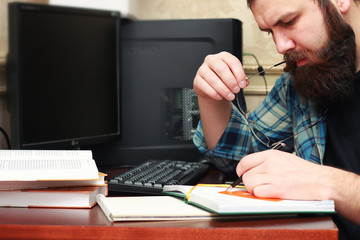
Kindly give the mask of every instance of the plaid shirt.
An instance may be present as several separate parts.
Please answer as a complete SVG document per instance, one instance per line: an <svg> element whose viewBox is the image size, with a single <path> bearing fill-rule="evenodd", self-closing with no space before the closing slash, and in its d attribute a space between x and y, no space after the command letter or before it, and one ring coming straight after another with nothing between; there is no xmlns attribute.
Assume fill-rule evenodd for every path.
<svg viewBox="0 0 360 240"><path fill-rule="evenodd" d="M317 105L303 98L295 91L290 74L284 73L276 82L270 93L258 107L253 112L248 115L248 121L244 121L243 116L233 104L231 118L225 131L214 149L209 151L207 148L202 129L201 120L193 139L200 152L212 159L216 166L225 171L233 171L238 161L247 154L264 150L269 149L255 138L248 125L249 122L261 132L256 135L260 137L265 134L273 143L287 139L284 143L287 145L280 150L290 152L294 152L300 157L309 161L321 164L324 156L326 132L325 115L324 110Z"/></svg>

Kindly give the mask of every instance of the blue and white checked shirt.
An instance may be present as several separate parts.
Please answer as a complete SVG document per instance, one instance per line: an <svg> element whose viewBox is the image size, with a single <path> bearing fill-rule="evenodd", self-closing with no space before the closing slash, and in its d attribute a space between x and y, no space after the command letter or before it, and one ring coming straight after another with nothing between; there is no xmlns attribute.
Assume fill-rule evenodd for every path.
<svg viewBox="0 0 360 240"><path fill-rule="evenodd" d="M317 105L303 98L295 91L290 74L284 73L276 82L270 93L258 107L253 112L248 115L248 122L254 121L257 128L273 142L275 142L291 137L285 142L287 146L281 149L288 152L294 152L300 157L309 161L321 164L324 156L325 149L326 127L324 110ZM203 154L216 160L218 167L224 170L234 169L238 161L247 154L269 149L258 141L251 132L246 122L236 107L233 105L231 118L225 131L214 149L209 151L206 144L202 129L201 120L194 136L194 143ZM311 127L314 123L315 126Z"/></svg>

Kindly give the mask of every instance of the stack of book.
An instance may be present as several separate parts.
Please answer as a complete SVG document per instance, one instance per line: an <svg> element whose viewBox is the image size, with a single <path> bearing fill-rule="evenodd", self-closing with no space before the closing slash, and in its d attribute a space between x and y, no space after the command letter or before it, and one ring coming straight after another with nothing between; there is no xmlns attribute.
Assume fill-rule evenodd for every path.
<svg viewBox="0 0 360 240"><path fill-rule="evenodd" d="M105 174L100 173L92 156L92 152L85 150L74 150L70 151L60 150L0 150L0 206L5 207L41 207L64 208L92 208L96 203L96 195L100 194L107 195L107 185L105 181Z"/></svg>

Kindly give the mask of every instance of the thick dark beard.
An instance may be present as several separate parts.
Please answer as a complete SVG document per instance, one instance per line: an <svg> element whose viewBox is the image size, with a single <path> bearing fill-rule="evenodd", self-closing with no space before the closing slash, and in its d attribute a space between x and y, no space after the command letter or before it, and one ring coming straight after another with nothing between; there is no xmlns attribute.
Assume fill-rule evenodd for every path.
<svg viewBox="0 0 360 240"><path fill-rule="evenodd" d="M289 71L293 76L295 89L304 97L314 102L325 105L338 104L344 103L353 94L355 75L356 77L356 68L355 64L356 58L356 50L355 35L350 25L345 22L330 2L323 10L323 16L325 16L325 20L329 37L328 43L318 51L314 53L306 51L290 51L284 55L284 60L288 63L285 71ZM304 65L297 68L296 61L305 58L309 61Z"/></svg>

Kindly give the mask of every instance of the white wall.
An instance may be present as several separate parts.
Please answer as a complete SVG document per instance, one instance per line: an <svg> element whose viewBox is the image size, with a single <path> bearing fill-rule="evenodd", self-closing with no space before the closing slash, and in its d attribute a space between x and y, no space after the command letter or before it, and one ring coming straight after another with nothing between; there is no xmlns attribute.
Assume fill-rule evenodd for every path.
<svg viewBox="0 0 360 240"><path fill-rule="evenodd" d="M56 5L69 6L76 7L91 8L95 9L112 10L120 11L121 15L125 17L129 15L129 1L131 0L49 0L49 4Z"/></svg>

